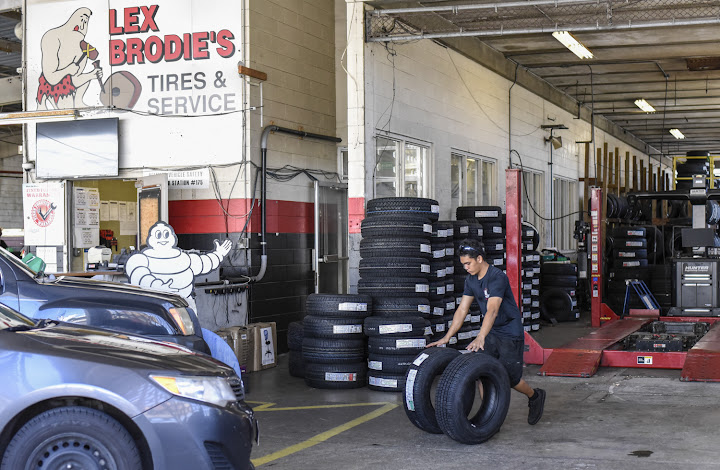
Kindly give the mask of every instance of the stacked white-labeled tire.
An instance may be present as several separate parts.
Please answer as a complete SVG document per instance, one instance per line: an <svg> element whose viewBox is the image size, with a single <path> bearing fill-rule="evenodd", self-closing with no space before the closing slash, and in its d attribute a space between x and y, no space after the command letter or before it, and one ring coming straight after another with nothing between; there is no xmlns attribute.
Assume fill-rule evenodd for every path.
<svg viewBox="0 0 720 470"><path fill-rule="evenodd" d="M542 293L540 301L541 314L544 319L552 323L574 321L579 320L579 312L577 308L577 300L576 293L578 282L577 264L563 261L551 261L542 263L541 268L541 283Z"/></svg>
<svg viewBox="0 0 720 470"><path fill-rule="evenodd" d="M656 258L658 230L654 227L648 228L640 226L621 226L612 228L606 238L606 249L608 254L609 268L604 294L605 301L613 310L619 314L623 311L628 278L642 280L648 283L650 278L650 272L648 256L649 252L648 247L652 248L653 259ZM627 308L645 308L644 304L633 291ZM652 244L648 238L648 233L652 234Z"/></svg>
<svg viewBox="0 0 720 470"><path fill-rule="evenodd" d="M302 353L302 345L304 337L304 329L302 321L295 321L288 324L287 342L289 353L289 364L288 366L290 375L295 377L304 378L305 374L305 365Z"/></svg>
<svg viewBox="0 0 720 470"><path fill-rule="evenodd" d="M429 298L431 294L437 306L448 288L446 259L447 253L447 228L444 224L439 235L434 224L438 221L439 206L436 200L421 198L380 198L368 201L366 209L366 216L361 225L360 262L358 292L372 297L374 305L374 316L365 319L365 332L370 338L368 362L369 371L367 378L369 388L382 391L399 391L398 378L403 376L420 343L424 346L431 331L429 319L434 315ZM399 341L399 345L409 344L411 349L388 353L385 349L379 350L373 338L384 341Z"/></svg>
<svg viewBox="0 0 720 470"><path fill-rule="evenodd" d="M521 254L522 258L521 279L522 297L521 308L523 327L527 332L537 331L541 328L539 303L540 297L540 256L537 251L539 243L539 231L531 224L523 221L521 229Z"/></svg>
<svg viewBox="0 0 720 470"><path fill-rule="evenodd" d="M304 378L309 387L324 389L346 389L364 387L367 379L366 344L363 328L364 319L372 313L372 299L365 295L339 294L310 294L307 299L306 306L307 314L303 322L302 356L304 363Z"/></svg>

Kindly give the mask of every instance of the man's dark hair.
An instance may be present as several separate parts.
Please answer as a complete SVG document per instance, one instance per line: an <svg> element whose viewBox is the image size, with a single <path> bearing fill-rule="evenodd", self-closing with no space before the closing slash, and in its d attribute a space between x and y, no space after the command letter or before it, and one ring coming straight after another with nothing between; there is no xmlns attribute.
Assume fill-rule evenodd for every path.
<svg viewBox="0 0 720 470"><path fill-rule="evenodd" d="M457 254L460 256L469 256L476 259L479 255L486 259L485 249L483 244L477 240L473 239L466 239L461 241L458 247Z"/></svg>

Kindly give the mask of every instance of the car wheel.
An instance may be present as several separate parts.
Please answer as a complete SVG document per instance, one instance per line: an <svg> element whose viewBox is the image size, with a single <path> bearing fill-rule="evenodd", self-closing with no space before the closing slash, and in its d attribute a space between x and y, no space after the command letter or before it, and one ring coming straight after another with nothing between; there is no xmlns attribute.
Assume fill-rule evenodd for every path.
<svg viewBox="0 0 720 470"><path fill-rule="evenodd" d="M37 416L24 425L14 436L7 448L0 469L2 470L79 468L105 470L136 470L142 468L139 452L132 437L120 423L108 415L97 410L81 407L64 407L49 410Z"/></svg>

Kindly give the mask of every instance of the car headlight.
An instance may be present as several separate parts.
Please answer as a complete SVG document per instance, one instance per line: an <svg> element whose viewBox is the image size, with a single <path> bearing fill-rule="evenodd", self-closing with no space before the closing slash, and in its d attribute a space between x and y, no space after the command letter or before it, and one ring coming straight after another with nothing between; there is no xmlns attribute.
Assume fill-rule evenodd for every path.
<svg viewBox="0 0 720 470"><path fill-rule="evenodd" d="M237 400L235 395L231 387L225 378L221 377L185 376L173 377L175 376L159 376L151 375L150 378L167 391L175 395L217 405L224 408L227 404Z"/></svg>

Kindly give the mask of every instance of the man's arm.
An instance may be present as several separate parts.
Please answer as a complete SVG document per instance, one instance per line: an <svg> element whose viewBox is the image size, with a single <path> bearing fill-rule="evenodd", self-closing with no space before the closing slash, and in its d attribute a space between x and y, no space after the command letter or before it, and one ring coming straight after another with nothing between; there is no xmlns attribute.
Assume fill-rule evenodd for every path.
<svg viewBox="0 0 720 470"><path fill-rule="evenodd" d="M454 314L453 320L447 332L443 338L435 342L428 344L427 347L437 346L447 344L452 337L457 333L462 326L467 315L470 307L474 298L473 296L463 295L460 305L457 308Z"/></svg>
<svg viewBox="0 0 720 470"><path fill-rule="evenodd" d="M498 313L502 301L502 297L491 297L487 303L487 310L482 322L482 325L479 333L475 339L465 348L470 351L477 351L484 348L485 339L491 330Z"/></svg>

